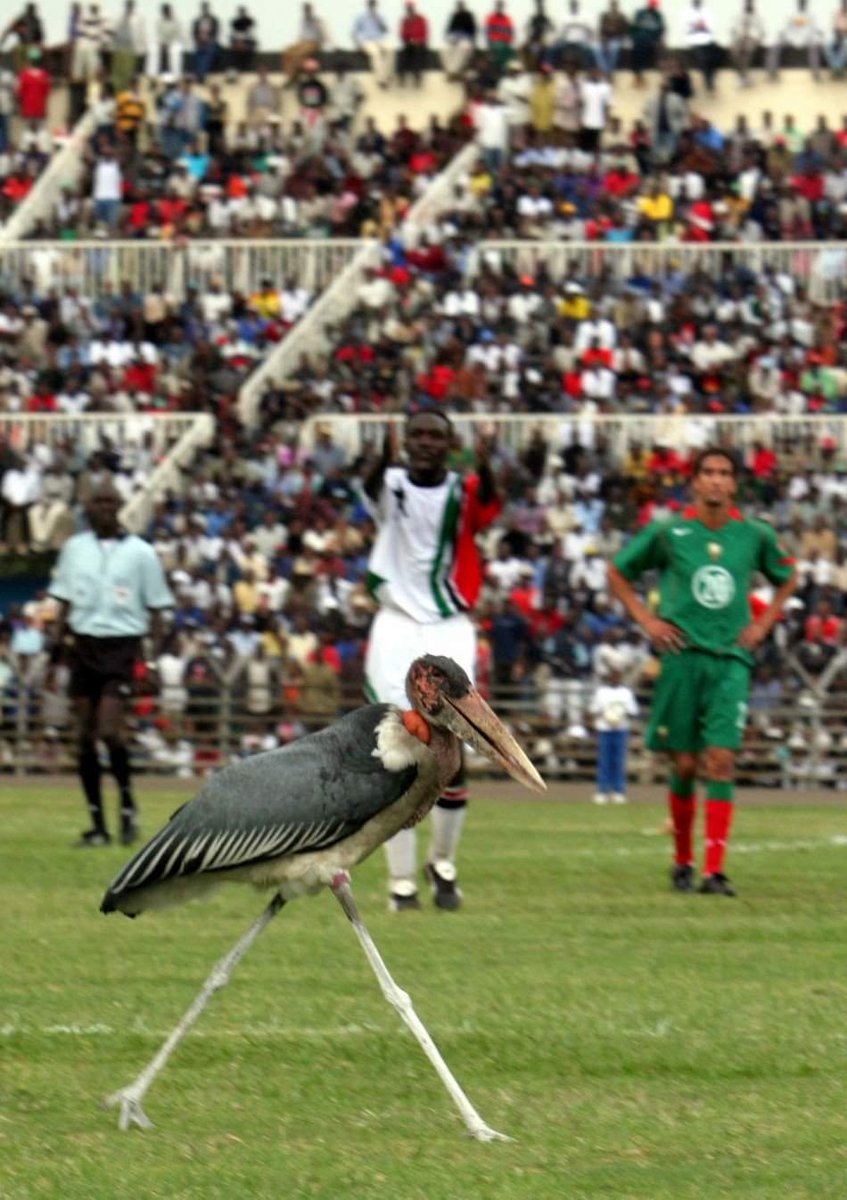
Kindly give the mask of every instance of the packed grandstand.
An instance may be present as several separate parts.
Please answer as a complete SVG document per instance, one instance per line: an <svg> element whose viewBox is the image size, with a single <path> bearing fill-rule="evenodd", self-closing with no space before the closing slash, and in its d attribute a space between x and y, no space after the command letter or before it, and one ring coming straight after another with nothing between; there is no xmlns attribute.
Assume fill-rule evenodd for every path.
<svg viewBox="0 0 847 1200"><path fill-rule="evenodd" d="M385 423L421 406L441 406L457 417L456 465L471 463L475 437L485 438L506 507L483 543L488 565L480 609L480 680L550 772L582 778L593 763L590 692L614 668L645 694L656 676L656 657L607 597L606 562L634 530L684 505L694 453L715 440L734 446L743 458L741 506L773 523L801 569L802 587L760 656L741 774L767 784L846 781L838 693L845 639L847 454L840 422L847 393L843 243L847 195L847 118L798 129L796 117L740 114L724 127L701 114L686 64L672 56L645 91L640 118L619 119L608 80L593 63L531 46L505 59L490 46L462 63L464 97L450 116L385 122L346 70L324 72L304 57L289 82L273 70L178 81L162 71L117 90L107 77L107 42L79 142L49 135L45 116L28 116L20 74L39 67L41 49L20 39L17 79L0 76L2 221L43 189L28 228L0 248L0 531L5 574L0 619L0 770L56 769L67 764L70 714L61 670L44 686L54 608L45 591L51 563L100 479L114 477L137 529L154 542L178 601L154 683L140 665L135 708L137 762L187 775L292 738L361 701L363 656L374 606L364 582L374 531L359 488ZM636 742L632 769L649 779L653 761ZM179 452L186 429L204 420L207 434ZM74 170L53 179L53 157L72 153Z"/></svg>

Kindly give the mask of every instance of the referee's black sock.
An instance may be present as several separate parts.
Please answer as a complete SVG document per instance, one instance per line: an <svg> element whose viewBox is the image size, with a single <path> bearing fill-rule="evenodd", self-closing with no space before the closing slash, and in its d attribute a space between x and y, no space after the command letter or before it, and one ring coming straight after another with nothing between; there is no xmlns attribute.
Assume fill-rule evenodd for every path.
<svg viewBox="0 0 847 1200"><path fill-rule="evenodd" d="M97 749L93 746L82 748L79 755L78 764L78 770L92 823L92 828L97 832L103 834L107 832L104 819L101 786L101 771Z"/></svg>
<svg viewBox="0 0 847 1200"><path fill-rule="evenodd" d="M123 823L132 820L136 814L136 807L131 789L129 750L125 744L117 742L109 742L108 747L110 767L119 789L121 804L121 818Z"/></svg>

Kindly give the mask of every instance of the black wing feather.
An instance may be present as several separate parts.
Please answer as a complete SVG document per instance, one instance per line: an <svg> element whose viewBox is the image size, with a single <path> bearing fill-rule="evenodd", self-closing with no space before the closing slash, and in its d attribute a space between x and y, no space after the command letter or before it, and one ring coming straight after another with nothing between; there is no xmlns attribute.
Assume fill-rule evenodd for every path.
<svg viewBox="0 0 847 1200"><path fill-rule="evenodd" d="M118 896L175 878L222 871L288 855L323 850L356 833L366 822L400 798L411 787L418 770L414 766L390 773L375 754L376 729L391 707L383 704L358 709L331 726L283 748L249 758L226 768L206 783L197 796L177 810L168 822L125 866L108 889L100 910L113 912Z"/></svg>

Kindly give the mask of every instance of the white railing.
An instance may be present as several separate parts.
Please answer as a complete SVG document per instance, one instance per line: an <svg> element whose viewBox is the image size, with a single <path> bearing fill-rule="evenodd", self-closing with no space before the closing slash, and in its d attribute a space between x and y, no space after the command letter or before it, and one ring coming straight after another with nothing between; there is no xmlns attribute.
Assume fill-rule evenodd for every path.
<svg viewBox="0 0 847 1200"><path fill-rule="evenodd" d="M209 413L153 414L83 414L72 416L57 414L0 414L0 438L22 455L44 445L55 454L62 456L69 447L74 454L86 457L113 447L122 450L146 445L160 460L145 488L132 495L121 510L121 519L128 529L138 533L145 528L156 500L168 487L182 491L179 468L193 457L199 447L212 441L215 428L214 418Z"/></svg>
<svg viewBox="0 0 847 1200"><path fill-rule="evenodd" d="M304 357L327 351L331 344L327 329L342 319L355 307L358 288L367 269L379 265L381 254L380 243L372 242L364 244L335 282L327 290L286 338L251 375L239 392L238 409L241 419L250 426L257 421L262 399L268 386L292 373ZM411 208L396 235L406 245L415 245L428 226L443 211L449 207L456 181L468 170L478 155L476 147L470 145L463 148L431 183Z"/></svg>
<svg viewBox="0 0 847 1200"><path fill-rule="evenodd" d="M97 125L97 112L90 108L75 125L63 147L53 156L29 193L15 211L0 233L0 245L18 240L28 235L38 220L51 212L63 186L75 183L82 170L85 146Z"/></svg>
<svg viewBox="0 0 847 1200"><path fill-rule="evenodd" d="M164 459L155 469L143 488L132 495L120 511L123 525L132 532L145 533L157 502L168 490L179 496L183 490L182 468L190 464L199 449L212 443L215 432L215 422L211 413L191 414L192 422L169 451Z"/></svg>
<svg viewBox="0 0 847 1200"><path fill-rule="evenodd" d="M257 422L262 399L272 381L284 379L299 366L303 358L325 351L331 345L327 330L355 306L358 289L368 268L376 267L380 260L381 247L377 241L359 242L360 248L333 282L323 293L285 338L273 349L240 389L238 399L238 410L241 420L250 426Z"/></svg>
<svg viewBox="0 0 847 1200"><path fill-rule="evenodd" d="M472 141L455 155L447 166L432 182L409 210L403 223L401 234L404 245L408 247L417 245L420 237L440 215L449 210L453 201L456 185L471 168L479 157L479 148Z"/></svg>
<svg viewBox="0 0 847 1200"><path fill-rule="evenodd" d="M486 264L498 271L507 266L521 274L533 274L543 265L554 280L571 277L606 277L617 281L643 275L660 278L674 272L688 273L699 272L714 278L726 274L728 270L744 268L758 274L766 270L788 275L809 287L811 300L822 303L833 302L844 295L847 278L847 242L734 242L697 244L664 242L616 243L511 240L507 241L482 241L473 248L468 258L467 275L473 279Z"/></svg>
<svg viewBox="0 0 847 1200"><path fill-rule="evenodd" d="M302 240L180 240L173 242L91 240L77 242L35 241L0 244L0 285L17 291L26 279L34 280L38 292L74 286L87 299L118 292L124 283L142 294L157 288L180 300L191 286L205 292L216 277L227 290L250 295L266 277L278 286L291 277L314 295L329 285L361 248L362 242L350 239Z"/></svg>
<svg viewBox="0 0 847 1200"><path fill-rule="evenodd" d="M784 417L770 412L759 417L746 415L697 416L644 414L596 416L498 413L451 415L459 440L472 446L478 433L495 434L500 446L516 453L524 449L536 432L541 432L553 453L575 444L588 448L604 444L619 462L633 444L669 446L686 453L717 443L727 444L741 455L758 443L780 452L805 457L811 467L825 456L828 461L847 464L847 416ZM315 444L319 425L328 429L335 442L345 449L351 460L367 449L380 447L385 429L391 423L403 426L402 416L320 414L305 421L301 431L301 445L306 454Z"/></svg>

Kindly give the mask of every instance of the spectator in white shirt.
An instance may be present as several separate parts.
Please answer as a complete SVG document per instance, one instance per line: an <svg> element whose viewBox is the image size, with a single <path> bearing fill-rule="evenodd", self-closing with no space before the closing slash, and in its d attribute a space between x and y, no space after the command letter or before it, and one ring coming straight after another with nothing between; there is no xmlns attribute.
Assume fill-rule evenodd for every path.
<svg viewBox="0 0 847 1200"><path fill-rule="evenodd" d="M604 131L613 97L613 88L597 67L590 70L586 78L580 80L578 84L580 104L580 148L589 153L594 154L599 150L603 131Z"/></svg>
<svg viewBox="0 0 847 1200"><path fill-rule="evenodd" d="M787 47L807 50L809 67L815 79L819 78L823 34L813 15L809 13L807 0L796 0L796 9L783 26L770 49L768 56L767 68L771 78L777 78L783 50Z"/></svg>
<svg viewBox="0 0 847 1200"><path fill-rule="evenodd" d="M685 16L684 23L684 34L686 43L690 51L692 65L701 71L706 89L710 92L714 91L714 78L717 67L718 47L715 40L714 18L703 0L693 0Z"/></svg>
<svg viewBox="0 0 847 1200"><path fill-rule="evenodd" d="M95 220L105 226L110 230L114 230L118 223L122 198L123 180L121 168L111 147L105 146L94 167L92 189Z"/></svg>
<svg viewBox="0 0 847 1200"><path fill-rule="evenodd" d="M749 72L752 59L757 49L765 44L765 31L763 22L755 7L755 0L742 0L742 8L732 32L732 56L739 78L739 86L746 87L751 83Z"/></svg>
<svg viewBox="0 0 847 1200"><path fill-rule="evenodd" d="M490 92L485 102L476 107L475 115L478 143L483 153L484 160L489 170L496 172L502 164L509 150L510 132L508 111L495 92Z"/></svg>
<svg viewBox="0 0 847 1200"><path fill-rule="evenodd" d="M591 701L590 710L598 736L597 790L594 797L595 804L619 803L626 803L627 771L626 767L630 720L638 714L638 705L632 690L624 684L620 670L611 670L607 681L599 685Z"/></svg>
<svg viewBox="0 0 847 1200"><path fill-rule="evenodd" d="M497 558L488 564L486 574L488 581L494 585L500 598L507 598L523 576L527 563L513 555L509 542L502 540L498 548Z"/></svg>
<svg viewBox="0 0 847 1200"><path fill-rule="evenodd" d="M352 37L355 46L365 52L368 56L375 79L379 86L384 89L388 87L393 73L393 66L388 27L386 21L378 10L377 0L367 0L366 10L353 22Z"/></svg>

